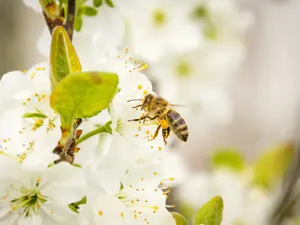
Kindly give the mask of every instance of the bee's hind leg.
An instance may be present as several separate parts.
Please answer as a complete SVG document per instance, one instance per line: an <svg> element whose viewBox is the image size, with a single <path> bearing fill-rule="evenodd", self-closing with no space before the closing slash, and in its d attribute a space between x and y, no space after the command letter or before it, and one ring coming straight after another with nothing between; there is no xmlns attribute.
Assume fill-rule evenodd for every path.
<svg viewBox="0 0 300 225"><path fill-rule="evenodd" d="M159 132L161 128L161 125L159 125L156 130L152 139L153 140L157 137Z"/></svg>
<svg viewBox="0 0 300 225"><path fill-rule="evenodd" d="M170 128L169 126L168 128L164 129L162 129L162 134L165 146L167 143L167 138L169 137L171 129Z"/></svg>

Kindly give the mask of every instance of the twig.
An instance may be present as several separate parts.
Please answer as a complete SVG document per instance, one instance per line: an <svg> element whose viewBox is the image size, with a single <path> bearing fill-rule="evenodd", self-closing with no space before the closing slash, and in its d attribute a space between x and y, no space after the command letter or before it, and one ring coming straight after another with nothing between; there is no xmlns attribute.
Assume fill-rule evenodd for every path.
<svg viewBox="0 0 300 225"><path fill-rule="evenodd" d="M68 34L71 41L72 41L74 26L75 16L76 4L76 0L68 0L68 7L66 19L66 23L65 28Z"/></svg>
<svg viewBox="0 0 300 225"><path fill-rule="evenodd" d="M57 12L54 14L48 13L49 8L54 7L58 10L62 10L57 8L58 6L56 5L43 7L43 14L47 25L51 35L53 30L56 26L64 26L68 34L71 41L72 41L73 32L74 28L75 17L76 9L76 0L68 0L68 5L63 7L67 7L67 13L66 18L64 24L64 9L60 12L55 11Z"/></svg>
<svg viewBox="0 0 300 225"><path fill-rule="evenodd" d="M63 20L60 18L56 18L54 19L48 18L46 14L45 13L44 11L43 14L47 25L51 35L53 30L56 26L63 26Z"/></svg>
<svg viewBox="0 0 300 225"><path fill-rule="evenodd" d="M74 153L76 150L76 142L80 137L81 133L82 135L82 130L77 130L82 121L83 120L79 118L74 122L72 133L68 139L68 141L62 146L59 142L58 145L53 151L54 153L58 154L60 158L57 160L53 162L56 164L57 164L63 161L73 164L74 158L75 157ZM62 128L62 136L64 132Z"/></svg>

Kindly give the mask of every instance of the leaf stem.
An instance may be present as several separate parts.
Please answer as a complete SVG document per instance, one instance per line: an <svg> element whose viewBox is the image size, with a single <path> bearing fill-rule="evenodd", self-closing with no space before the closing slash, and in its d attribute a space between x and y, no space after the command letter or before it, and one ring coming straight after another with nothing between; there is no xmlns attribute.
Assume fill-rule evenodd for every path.
<svg viewBox="0 0 300 225"><path fill-rule="evenodd" d="M91 131L87 133L80 138L78 140L76 144L77 145L90 138L98 134L103 133L112 133L108 130L110 129L107 129L107 125L109 123L105 124L105 125Z"/></svg>

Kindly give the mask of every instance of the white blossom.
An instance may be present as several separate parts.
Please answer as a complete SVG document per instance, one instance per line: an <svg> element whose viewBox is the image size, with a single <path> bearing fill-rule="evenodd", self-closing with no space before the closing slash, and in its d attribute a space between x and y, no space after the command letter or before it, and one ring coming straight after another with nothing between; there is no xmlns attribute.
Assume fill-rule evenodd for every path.
<svg viewBox="0 0 300 225"><path fill-rule="evenodd" d="M30 224L34 225L39 224L51 225L58 224L77 224L77 215L69 209L68 204L80 200L85 194L85 186L83 177L79 169L67 163L62 163L49 168L46 167L32 170L28 169L18 162L0 155L0 161L1 171L7 171L0 173L0 194L1 198L0 203L0 224Z"/></svg>
<svg viewBox="0 0 300 225"><path fill-rule="evenodd" d="M128 24L128 44L134 53L140 56L150 62L160 61L166 55L174 53L178 53L198 47L203 41L203 35L199 32L197 24L191 20L191 2L185 1L160 0L144 1L133 0L128 2L127 7L123 6L120 10Z"/></svg>
<svg viewBox="0 0 300 225"><path fill-rule="evenodd" d="M168 191L165 192L157 186L162 185L163 175L159 169L161 165L158 163L149 163L144 165L128 168L122 175L120 173L119 182L105 182L112 179L112 174L107 171L101 173L100 169L97 175L99 179L94 180L90 193L91 198L88 198L88 202L82 214L83 220L89 224L93 223L100 224L105 222L111 224L155 224L159 225L168 224L176 224L170 213L166 209L166 198ZM116 164L115 158L111 158ZM103 204L104 199L107 201ZM108 161L108 164L113 162Z"/></svg>
<svg viewBox="0 0 300 225"><path fill-rule="evenodd" d="M0 128L0 151L13 156L17 156L21 161L25 159L27 155L33 152L37 149L47 155L50 154L56 145L61 133L59 117L51 108L49 104L49 99L51 90L50 87L49 73L48 64L42 63L33 67L27 71L21 71L11 72L4 75L0 83L1 103L0 121L2 125Z"/></svg>

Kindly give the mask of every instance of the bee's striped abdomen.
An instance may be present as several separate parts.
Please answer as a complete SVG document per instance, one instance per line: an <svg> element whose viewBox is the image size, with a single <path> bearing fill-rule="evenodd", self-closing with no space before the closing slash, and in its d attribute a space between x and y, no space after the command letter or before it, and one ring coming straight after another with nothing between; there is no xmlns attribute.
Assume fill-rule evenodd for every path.
<svg viewBox="0 0 300 225"><path fill-rule="evenodd" d="M185 142L187 141L188 137L188 128L186 123L179 113L173 110L169 110L166 115L166 119L168 123L172 130L179 139Z"/></svg>

